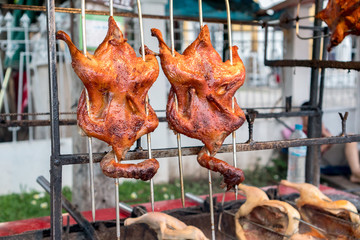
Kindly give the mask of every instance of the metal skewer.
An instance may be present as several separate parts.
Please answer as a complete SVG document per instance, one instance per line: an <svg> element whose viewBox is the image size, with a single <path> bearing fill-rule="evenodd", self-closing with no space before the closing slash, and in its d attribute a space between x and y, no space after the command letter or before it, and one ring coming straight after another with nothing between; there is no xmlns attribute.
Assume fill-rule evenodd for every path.
<svg viewBox="0 0 360 240"><path fill-rule="evenodd" d="M293 218L296 220L297 220L302 223L311 227L312 228L313 228L327 235L332 235L337 236L337 234L333 233L329 233L329 232L321 228L314 225L299 218L295 217ZM350 236L345 236L348 237L349 237L350 240Z"/></svg>
<svg viewBox="0 0 360 240"><path fill-rule="evenodd" d="M116 215L116 232L117 240L120 240L120 217L119 200L119 178L115 178L115 197ZM118 162L117 156L115 154L115 161Z"/></svg>
<svg viewBox="0 0 360 240"><path fill-rule="evenodd" d="M228 32L229 52L229 57L231 65L233 65L232 43L232 33L231 16L229 0L225 0L227 13L227 18ZM237 167L236 140L236 133L234 130L232 133L233 157L233 164L235 168ZM239 199L238 198L238 187L236 184L235 189L235 200ZM235 99L233 96L232 101L232 111L235 112Z"/></svg>
<svg viewBox="0 0 360 240"><path fill-rule="evenodd" d="M184 209L185 205L185 195L184 188L183 169L182 158L181 141L181 137L180 133L176 133L177 137L178 154L179 174L180 178L181 198L182 206ZM175 52L174 33L173 13L173 0L170 0L170 24L171 44L171 52L173 57L175 57ZM175 106L177 112L178 110L178 100L176 94L175 96Z"/></svg>
<svg viewBox="0 0 360 240"><path fill-rule="evenodd" d="M120 240L121 233L120 230L120 216L119 199L119 178L115 178L115 201L116 219L116 232L117 240ZM113 0L109 0L109 13L112 18L113 15ZM115 153L115 161L118 162L119 162L116 155Z"/></svg>
<svg viewBox="0 0 360 240"><path fill-rule="evenodd" d="M95 203L94 182L94 175L93 160L92 141L92 137L88 136L88 140L89 158L89 164L90 182L91 202L92 214L92 218L94 222L96 214L95 216L96 211L95 207ZM83 55L87 56L87 51L86 46L87 48L86 39L86 33L85 12L85 0L81 0L81 10L82 30L83 51ZM86 88L85 87L86 98L86 102L88 114L90 113L90 105L88 92Z"/></svg>
<svg viewBox="0 0 360 240"><path fill-rule="evenodd" d="M142 15L141 4L140 0L137 0L138 14L140 28L141 46L141 50L142 58L145 62L145 54L144 37L143 26ZM153 178L152 180L151 178L150 183L151 204L152 211L154 212L154 187ZM148 155L149 160L150 159L152 158L151 143L151 135L149 132L147 135ZM148 117L149 111L149 107L148 109L149 102L149 98L147 94L146 98L145 107L146 114Z"/></svg>
<svg viewBox="0 0 360 240"><path fill-rule="evenodd" d="M214 210L213 205L214 207L213 198L212 185L212 181L211 170L208 171L209 187L209 192L210 210L211 224L212 240L215 240L215 227L214 214ZM202 5L202 0L198 0L199 12L199 16L200 30L200 32L203 26L203 22ZM207 149L207 154L210 155L209 151Z"/></svg>

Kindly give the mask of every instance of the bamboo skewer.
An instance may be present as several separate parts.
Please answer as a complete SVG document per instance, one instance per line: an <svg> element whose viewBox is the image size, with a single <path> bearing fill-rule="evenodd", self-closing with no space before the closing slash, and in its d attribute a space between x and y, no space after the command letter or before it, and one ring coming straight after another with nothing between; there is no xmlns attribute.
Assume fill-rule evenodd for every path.
<svg viewBox="0 0 360 240"><path fill-rule="evenodd" d="M94 187L94 175L93 160L92 141L92 137L88 136L88 140L89 158L90 187L91 199L92 219L94 222L96 218L95 198ZM85 9L85 0L81 0L81 15L82 33L83 53L86 57L87 55L87 51L86 30ZM88 92L86 88L85 89L87 110L89 114L90 112L90 105Z"/></svg>

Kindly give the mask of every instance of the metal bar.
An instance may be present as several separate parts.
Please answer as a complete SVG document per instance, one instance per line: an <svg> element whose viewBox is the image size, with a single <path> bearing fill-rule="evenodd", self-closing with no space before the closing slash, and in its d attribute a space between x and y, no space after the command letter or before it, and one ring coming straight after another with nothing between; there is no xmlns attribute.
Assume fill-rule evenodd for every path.
<svg viewBox="0 0 360 240"><path fill-rule="evenodd" d="M26 82L28 94L28 112L32 112L33 110L32 97L32 86L31 82L30 65L30 53L29 34L29 28L30 20L27 16L28 15L23 15L26 16L25 19L22 18L20 21L23 19L24 21L22 21L24 28L25 51L25 58L26 78ZM28 130L29 130L29 140L32 141L34 136L34 130L31 126ZM29 120L32 120L32 116L29 116Z"/></svg>
<svg viewBox="0 0 360 240"><path fill-rule="evenodd" d="M322 108L323 102L324 93L325 81L325 68L321 68L320 82L319 91L319 102L318 104L319 108ZM327 46L329 39L329 37L325 37L324 39L323 37L322 46L323 46L322 57L321 59L323 60L327 58L327 51L324 51L324 46ZM324 31L324 33L328 33L328 28L325 28Z"/></svg>
<svg viewBox="0 0 360 240"><path fill-rule="evenodd" d="M266 65L264 66L277 67L304 67L325 68L342 69L347 70L355 70L360 71L360 62L352 61L342 61L320 60L293 60L285 59L283 60L265 60L264 64Z"/></svg>
<svg viewBox="0 0 360 240"><path fill-rule="evenodd" d="M125 204L127 203L119 202L118 204L120 209L129 214L131 214L133 210L133 207L129 205Z"/></svg>
<svg viewBox="0 0 360 240"><path fill-rule="evenodd" d="M321 159L320 145L315 145L307 147L306 164L306 182L311 183L316 186L319 186L320 182L320 157ZM322 106L318 106L319 88L319 68L312 67L311 70L310 96L310 105L313 110L319 107L320 111ZM322 121L322 113L318 116L310 116L308 120L308 137L310 138L321 137ZM320 56L321 38L317 38L313 40L313 45L312 60L319 60ZM318 12L322 5L323 0L317 0L315 3L315 12ZM315 19L314 24L315 27L321 26L321 19ZM320 31L314 29L313 36L318 36Z"/></svg>
<svg viewBox="0 0 360 240"><path fill-rule="evenodd" d="M0 127L21 127L40 126L47 126L51 125L51 121L49 120L10 120L8 121L0 121ZM67 119L65 120L59 120L59 125L75 125L77 124L77 120L75 119Z"/></svg>
<svg viewBox="0 0 360 240"><path fill-rule="evenodd" d="M114 15L114 11L112 10L114 10L113 7L113 0L109 0L109 15L112 16Z"/></svg>
<svg viewBox="0 0 360 240"><path fill-rule="evenodd" d="M198 0L199 15L200 30L203 26L203 17L202 4L202 0Z"/></svg>
<svg viewBox="0 0 360 240"><path fill-rule="evenodd" d="M92 215L92 219L95 223L96 218L96 214L95 199L94 180L94 165L93 158L92 141L92 137L88 137L89 158L89 168L90 186L90 191L91 203Z"/></svg>
<svg viewBox="0 0 360 240"><path fill-rule="evenodd" d="M50 202L51 210L50 214L51 220L51 239L61 239L62 231L62 223L61 202L60 195L61 197L62 179L62 166L59 158L60 154L60 143L59 120L59 111L58 88L57 81L56 58L56 44L55 33L56 29L55 22L55 0L47 0L46 3L47 28L48 60L49 84L50 106L50 113L51 125L50 129L51 135L51 147L50 170Z"/></svg>
<svg viewBox="0 0 360 240"><path fill-rule="evenodd" d="M214 212L213 194L212 187L212 181L211 170L208 171L209 177L208 175L209 183L209 192L210 210L210 216L211 224L212 240L215 240L215 229Z"/></svg>
<svg viewBox="0 0 360 240"><path fill-rule="evenodd" d="M33 126L48 126L52 123L51 122L50 120L13 120L5 121L0 120L0 126L1 127L13 127L18 126L22 127ZM303 111L299 112L290 112L268 113L256 113L256 118L270 118L289 117L310 116L314 116L319 115L319 113L315 111ZM77 124L77 120L75 119L60 119L59 122L60 125L75 125ZM1 117L12 116L26 116L30 114L19 114L15 113L13 114L0 114L0 118L1 120ZM167 122L166 117L158 117L160 123L161 122ZM253 109L243 109L249 111ZM38 115L36 114L31 114L34 115Z"/></svg>
<svg viewBox="0 0 360 240"><path fill-rule="evenodd" d="M183 171L182 156L182 152L181 147L182 149L181 141L181 137L180 133L175 134L177 138L178 156L178 160L179 172L180 182L181 198L182 206L184 209L185 205L185 199L184 182ZM171 45L171 52L173 57L175 57L174 29L173 14L173 0L169 0L170 4L170 25ZM175 106L177 112L178 110L178 102L176 94L175 96Z"/></svg>
<svg viewBox="0 0 360 240"><path fill-rule="evenodd" d="M0 114L0 117L7 116L28 116L33 115L31 116L46 115L50 115L50 113L48 112L39 112L35 113L4 113ZM60 115L75 115L78 113L74 112L59 112Z"/></svg>
<svg viewBox="0 0 360 240"><path fill-rule="evenodd" d="M185 193L186 198L187 198L199 204L203 204L205 201L205 200L191 193Z"/></svg>
<svg viewBox="0 0 360 240"><path fill-rule="evenodd" d="M0 4L0 8L5 9L11 9L15 10L16 9L30 11L45 11L45 7L41 6L20 5L12 4ZM76 14L80 14L82 9L74 8L68 8L56 7L54 11L58 12ZM265 22L259 21L241 21L233 20L233 24L243 24L257 26L263 26ZM129 12L115 12L113 16L119 16L133 18L138 18L138 14ZM86 10L85 14L98 15L102 15L109 16L109 11ZM174 17L175 20L186 21L191 21L198 22L199 18L195 17L175 16ZM158 15L144 14L142 18L160 19L164 19L168 20L169 16ZM216 18L204 18L204 21L211 23L226 23L226 19Z"/></svg>
<svg viewBox="0 0 360 240"><path fill-rule="evenodd" d="M84 234L86 235L86 239L94 239L94 240L98 239L98 236L97 236L94 228L93 227L82 214L78 211L77 210L75 206L73 206L61 193L62 206L71 216L84 230ZM41 176L39 176L36 180L44 190L48 193L50 193L50 184L46 179L45 177Z"/></svg>
<svg viewBox="0 0 360 240"><path fill-rule="evenodd" d="M116 214L116 235L118 240L120 240L120 217L119 200L119 178L115 178L115 198Z"/></svg>
<svg viewBox="0 0 360 240"><path fill-rule="evenodd" d="M328 144L336 144L352 142L360 142L360 133L355 135L349 135L341 137L340 136L336 136L325 138L315 138L297 139L283 140L269 141L246 143L236 143L236 149L238 152L243 151L251 151L271 149L276 149L292 147L303 146L317 145ZM60 156L61 162L63 165L76 164L81 164L89 162L87 154L65 154ZM178 148L167 148L165 149L159 149L153 150L153 157L157 158L172 157L176 157L178 153ZM148 151L140 150L142 151L130 151L125 155L125 160L131 160L144 159L147 157ZM183 147L182 150L183 156L196 155L198 154L202 147L198 146L199 147ZM231 152L233 146L230 144L224 144L217 153ZM100 162L106 153L94 153L94 162Z"/></svg>

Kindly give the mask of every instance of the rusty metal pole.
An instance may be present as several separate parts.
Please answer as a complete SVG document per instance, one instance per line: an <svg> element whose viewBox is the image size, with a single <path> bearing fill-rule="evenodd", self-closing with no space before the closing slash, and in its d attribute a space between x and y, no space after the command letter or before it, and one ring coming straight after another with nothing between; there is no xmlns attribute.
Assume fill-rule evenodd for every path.
<svg viewBox="0 0 360 240"><path fill-rule="evenodd" d="M320 114L316 116L310 116L308 120L308 137L311 138L321 137L322 119L321 106L318 105L319 99L319 73L320 69L313 67L311 70L310 100L310 107L315 111L319 111ZM319 186L320 180L320 159L321 155L320 150L320 145L311 145L313 146L308 146L306 160L306 182L310 183L316 186ZM320 37L313 40L313 45L312 60L319 60L320 56L321 41ZM318 30L321 25L321 20L315 17L314 25L314 29L313 36L317 36L322 33ZM322 7L323 0L316 0L315 5L315 11L317 14Z"/></svg>
<svg viewBox="0 0 360 240"><path fill-rule="evenodd" d="M55 19L55 0L47 0L46 5L47 23L48 37L47 41L48 47L48 59L49 81L50 109L51 146L50 169L50 195L51 199L50 204L51 209L50 213L51 223L51 239L61 239L62 231L62 205L61 201L62 175L62 165L60 157L60 142L59 119L59 107L58 90L57 79L56 58Z"/></svg>

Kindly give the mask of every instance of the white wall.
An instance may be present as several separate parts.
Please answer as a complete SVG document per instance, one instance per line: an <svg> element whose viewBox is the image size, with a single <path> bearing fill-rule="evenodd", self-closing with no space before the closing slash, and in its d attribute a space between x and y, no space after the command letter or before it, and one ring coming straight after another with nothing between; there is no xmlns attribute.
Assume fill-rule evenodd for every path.
<svg viewBox="0 0 360 240"><path fill-rule="evenodd" d="M28 191L33 190L44 191L42 187L36 182L36 178L42 174L46 179L50 181L50 173L49 175L50 166L51 144L49 139L45 140L22 141L16 142L0 143L0 167L1 171L0 178L0 195L12 193L19 193L24 190ZM63 186L72 186L72 166L63 166ZM72 153L72 138L61 139L61 145L62 153Z"/></svg>

